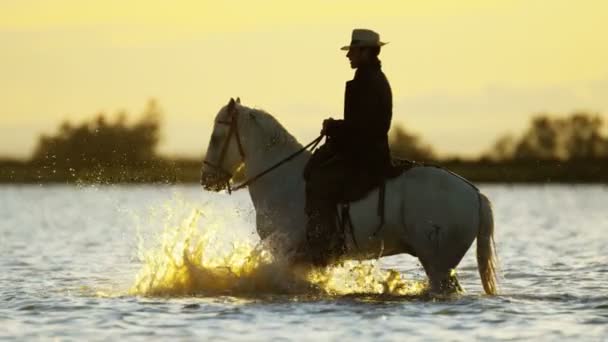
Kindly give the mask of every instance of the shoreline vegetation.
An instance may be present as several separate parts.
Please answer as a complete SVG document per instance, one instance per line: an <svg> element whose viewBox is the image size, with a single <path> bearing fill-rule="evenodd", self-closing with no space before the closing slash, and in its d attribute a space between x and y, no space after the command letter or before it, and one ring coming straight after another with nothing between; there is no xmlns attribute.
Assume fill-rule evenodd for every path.
<svg viewBox="0 0 608 342"><path fill-rule="evenodd" d="M165 160L135 168L117 167L70 169L42 167L23 161L0 161L0 184L164 184L176 184L185 183L198 184L200 180L201 161L193 159L182 159L178 160ZM473 182L484 183L599 183L608 184L608 160L566 162L558 161L507 162L477 161L463 161L453 160L431 164L443 167L464 177Z"/></svg>
<svg viewBox="0 0 608 342"><path fill-rule="evenodd" d="M118 112L112 121L102 112L90 120L77 124L62 122L54 134L41 136L31 158L27 160L0 159L0 184L138 184L147 183L162 184L199 183L202 158L169 158L160 156L156 151L160 138L162 112L155 100L150 99L138 121L128 122L126 113ZM501 137L478 159L438 158L433 148L416 135L394 122L390 135L391 152L394 156L443 167L464 177L473 182L490 183L608 183L608 139L602 118L598 113L577 112L567 116L558 116L547 114L539 114L533 117L527 129L520 136L506 135Z"/></svg>

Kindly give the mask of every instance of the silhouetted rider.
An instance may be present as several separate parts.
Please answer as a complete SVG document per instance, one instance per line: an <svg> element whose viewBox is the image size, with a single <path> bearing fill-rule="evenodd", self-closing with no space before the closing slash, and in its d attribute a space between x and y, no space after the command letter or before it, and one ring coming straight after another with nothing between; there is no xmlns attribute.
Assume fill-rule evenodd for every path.
<svg viewBox="0 0 608 342"><path fill-rule="evenodd" d="M344 239L343 232L338 230L336 222L336 206L341 201L352 201L358 199L382 181L390 164L390 155L388 143L388 133L392 116L392 92L388 81L381 69L381 64L378 58L383 43L376 32L365 29L354 29L350 45L341 48L348 51L347 55L352 68L356 70L353 80L346 82L343 120L328 119L324 121L322 131L327 137L326 143L313 154L305 169L304 176L306 180L306 212L309 218L307 225L307 240L313 263L323 265L336 261L344 251Z"/></svg>

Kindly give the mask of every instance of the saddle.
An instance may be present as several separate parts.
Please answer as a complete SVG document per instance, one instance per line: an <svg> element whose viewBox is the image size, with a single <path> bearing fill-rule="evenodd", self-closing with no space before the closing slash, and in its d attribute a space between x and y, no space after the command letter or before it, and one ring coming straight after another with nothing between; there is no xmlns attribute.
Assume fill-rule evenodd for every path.
<svg viewBox="0 0 608 342"><path fill-rule="evenodd" d="M380 231L384 225L385 221L385 199L386 181L392 179L396 178L415 167L425 165L421 163L405 159L396 158L392 158L390 165L387 169L383 177L375 184L366 188L362 188L354 186L349 188L346 192L342 201L338 204L339 208L338 223L342 236L345 236L346 229L349 229L356 249L358 246L354 233L354 227L350 215L350 203L363 198L375 188L379 188L378 195L377 214L380 220L379 225L372 236L375 237Z"/></svg>
<svg viewBox="0 0 608 342"><path fill-rule="evenodd" d="M392 179L397 177L408 171L414 167L426 165L423 163L405 159L397 158L393 157L391 160L391 164L388 169L386 175L386 179Z"/></svg>
<svg viewBox="0 0 608 342"><path fill-rule="evenodd" d="M367 180L359 182L357 181L352 182L346 190L340 203L345 203L354 202L363 198L374 189L379 187L382 192L386 182L386 181L400 176L404 173L417 166L425 165L419 162L404 159L392 158L390 165L387 168L382 176L372 182L369 179L369 175L364 172L359 177L367 177Z"/></svg>

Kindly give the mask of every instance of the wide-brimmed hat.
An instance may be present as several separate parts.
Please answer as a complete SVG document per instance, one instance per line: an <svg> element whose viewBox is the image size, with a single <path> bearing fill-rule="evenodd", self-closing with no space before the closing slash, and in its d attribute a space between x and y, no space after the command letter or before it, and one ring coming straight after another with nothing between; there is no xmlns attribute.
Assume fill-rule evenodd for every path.
<svg viewBox="0 0 608 342"><path fill-rule="evenodd" d="M341 50L348 50L352 47L378 47L388 44L385 42L381 42L380 37L378 33L372 30L366 29L354 29L352 32L351 40L350 44L341 48Z"/></svg>

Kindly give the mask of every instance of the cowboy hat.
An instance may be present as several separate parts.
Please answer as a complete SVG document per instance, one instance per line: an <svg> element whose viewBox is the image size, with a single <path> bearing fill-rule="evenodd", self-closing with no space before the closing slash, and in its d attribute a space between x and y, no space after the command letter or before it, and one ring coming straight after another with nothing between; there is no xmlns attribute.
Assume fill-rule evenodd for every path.
<svg viewBox="0 0 608 342"><path fill-rule="evenodd" d="M388 44L385 42L381 42L380 38L378 33L372 30L366 29L354 29L352 32L351 40L350 44L341 48L341 50L348 50L352 47L378 47Z"/></svg>

